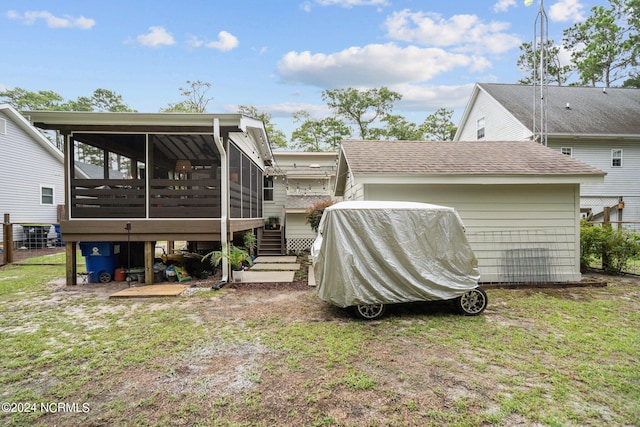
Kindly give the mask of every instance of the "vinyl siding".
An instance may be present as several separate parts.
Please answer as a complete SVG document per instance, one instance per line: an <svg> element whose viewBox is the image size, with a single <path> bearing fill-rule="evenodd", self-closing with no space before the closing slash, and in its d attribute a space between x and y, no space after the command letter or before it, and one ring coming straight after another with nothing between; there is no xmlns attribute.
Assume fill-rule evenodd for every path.
<svg viewBox="0 0 640 427"><path fill-rule="evenodd" d="M0 119L6 120L6 134L0 133L0 183L0 214L9 213L12 223L57 223L57 205L64 204L64 176L62 160L57 159L13 121L12 117L0 110ZM41 200L41 186L54 188L54 203L50 205L42 205ZM14 240L22 239L22 227L14 227Z"/></svg>
<svg viewBox="0 0 640 427"><path fill-rule="evenodd" d="M478 259L482 282L506 282L504 271L506 254L527 250L543 251L550 269L550 281L558 282L579 280L579 228L577 220L579 209L579 185L505 185L495 186L473 185L458 186L453 185L366 185L366 200L378 200L417 201L453 207L458 211L465 225L470 243Z"/></svg>
<svg viewBox="0 0 640 427"><path fill-rule="evenodd" d="M306 222L305 213L287 213L286 235L287 251L305 250L310 249L311 246L316 237L316 234Z"/></svg>
<svg viewBox="0 0 640 427"><path fill-rule="evenodd" d="M473 104L465 122L460 124L462 128L460 132L457 140L464 141L473 141L478 140L477 135L477 120L481 118L485 118L485 135L482 140L492 141L511 140L523 140L529 138L530 132L517 120L492 98L482 91L479 91L475 103Z"/></svg>
<svg viewBox="0 0 640 427"><path fill-rule="evenodd" d="M283 208L285 204L286 200L286 189L282 179L279 175L274 182L274 201L264 201L264 217L265 219L272 216L282 217L283 212Z"/></svg>
<svg viewBox="0 0 640 427"><path fill-rule="evenodd" d="M618 197L623 196L625 203L622 220L640 222L640 141L613 141L609 140L597 141L574 140L557 140L549 141L549 147L560 151L561 147L571 147L574 158L601 169L607 173L602 183L581 185L581 195L583 199L583 206L600 210L605 205L610 206L616 203ZM611 149L623 149L623 162L622 167L611 167ZM596 206L600 197L602 206Z"/></svg>
<svg viewBox="0 0 640 427"><path fill-rule="evenodd" d="M357 183L354 179L353 175L350 171L347 177L345 185L344 196L343 195L344 200L365 200L364 185Z"/></svg>

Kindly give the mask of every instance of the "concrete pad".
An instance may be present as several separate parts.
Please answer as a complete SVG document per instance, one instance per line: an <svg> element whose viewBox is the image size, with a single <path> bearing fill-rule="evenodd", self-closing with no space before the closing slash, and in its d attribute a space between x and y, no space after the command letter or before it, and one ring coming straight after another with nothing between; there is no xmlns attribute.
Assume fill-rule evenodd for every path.
<svg viewBox="0 0 640 427"><path fill-rule="evenodd" d="M146 297L169 296L178 296L190 286L186 285L168 284L164 285L154 285L130 287L110 295L110 298L125 297Z"/></svg>
<svg viewBox="0 0 640 427"><path fill-rule="evenodd" d="M244 271L242 283L262 283L285 282L293 282L295 271Z"/></svg>
<svg viewBox="0 0 640 427"><path fill-rule="evenodd" d="M316 285L314 269L312 265L311 264L308 268L308 286L315 287Z"/></svg>
<svg viewBox="0 0 640 427"><path fill-rule="evenodd" d="M294 263L298 260L296 256L258 256L254 261L254 263Z"/></svg>
<svg viewBox="0 0 640 427"><path fill-rule="evenodd" d="M295 271L300 269L300 264L298 263L293 264L285 263L258 263L249 268L253 271L258 270L291 270Z"/></svg>

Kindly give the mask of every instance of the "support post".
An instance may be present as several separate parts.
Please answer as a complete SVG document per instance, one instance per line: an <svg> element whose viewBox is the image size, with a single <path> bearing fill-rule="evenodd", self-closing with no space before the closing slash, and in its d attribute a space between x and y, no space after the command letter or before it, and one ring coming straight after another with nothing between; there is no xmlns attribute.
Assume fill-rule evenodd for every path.
<svg viewBox="0 0 640 427"><path fill-rule="evenodd" d="M73 286L77 285L77 242L66 242L65 248L66 256L66 286Z"/></svg>
<svg viewBox="0 0 640 427"><path fill-rule="evenodd" d="M155 247L153 242L146 241L144 247L145 281L145 285L149 285L153 284L154 276L154 271L153 267Z"/></svg>
<svg viewBox="0 0 640 427"><path fill-rule="evenodd" d="M3 237L4 259L5 263L9 264L13 262L13 227L10 221L10 214L6 213L4 214L3 231Z"/></svg>

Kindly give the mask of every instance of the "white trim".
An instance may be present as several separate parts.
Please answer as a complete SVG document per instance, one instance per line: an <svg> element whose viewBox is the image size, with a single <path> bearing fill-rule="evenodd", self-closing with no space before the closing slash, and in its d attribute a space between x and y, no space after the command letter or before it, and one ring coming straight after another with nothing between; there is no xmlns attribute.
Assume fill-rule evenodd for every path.
<svg viewBox="0 0 640 427"><path fill-rule="evenodd" d="M623 149L613 148L615 149L611 149L611 164L610 162L611 167L616 168L622 168L624 164L623 161ZM614 165L614 160L619 160L621 164L617 165ZM616 154L619 153L619 157L614 155L615 154Z"/></svg>
<svg viewBox="0 0 640 427"><path fill-rule="evenodd" d="M3 118L0 118L0 135L7 135L7 120Z"/></svg>
<svg viewBox="0 0 640 427"><path fill-rule="evenodd" d="M476 138L477 140L481 140L486 138L486 119L484 116L479 118L476 121ZM482 133L481 135L479 134Z"/></svg>
<svg viewBox="0 0 640 427"><path fill-rule="evenodd" d="M45 206L54 206L55 204L55 186L53 185L44 184L40 184L40 205ZM44 203L42 198L46 195L43 194L43 189L47 188L45 189L51 189L51 203ZM46 196L49 197L49 195Z"/></svg>

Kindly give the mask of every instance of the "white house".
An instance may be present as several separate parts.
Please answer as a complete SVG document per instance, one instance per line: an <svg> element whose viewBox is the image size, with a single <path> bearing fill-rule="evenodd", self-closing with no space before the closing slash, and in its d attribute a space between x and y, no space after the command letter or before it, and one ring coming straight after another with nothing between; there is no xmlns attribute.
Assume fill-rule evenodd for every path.
<svg viewBox="0 0 640 427"><path fill-rule="evenodd" d="M64 204L64 171L63 154L43 135L28 122L19 112L9 105L0 103L0 183L0 214L9 214L12 223L21 224L35 224L40 230L54 233L49 229L52 224L59 223L57 207ZM33 234L29 234L29 229L16 225L13 229L13 239L21 245L27 240L27 246L40 246L46 243L46 236L41 240L42 233Z"/></svg>
<svg viewBox="0 0 640 427"><path fill-rule="evenodd" d="M337 152L309 152L275 151L273 165L265 171L264 198L265 217L278 217L283 227L282 231L284 242L283 246L287 253L300 250L306 250L310 248L316 236L305 218L305 212L313 203L332 198L335 181L337 158Z"/></svg>
<svg viewBox="0 0 640 427"><path fill-rule="evenodd" d="M612 221L640 222L640 89L606 88L562 86L549 86L547 96L547 145L551 148L603 170L607 173L603 182L585 184L581 186L581 205L584 216L601 216L604 207L612 207ZM534 91L532 86L508 84L476 84L462 117L454 141L532 140ZM640 230L640 223L627 225Z"/></svg>
<svg viewBox="0 0 640 427"><path fill-rule="evenodd" d="M602 181L605 173L601 170L536 143L519 141L499 142L343 141L339 154L335 195L348 200L370 200L413 201L453 207L458 211L467 229L467 236L478 259L482 282L503 283L566 282L579 280L580 183L594 184Z"/></svg>

